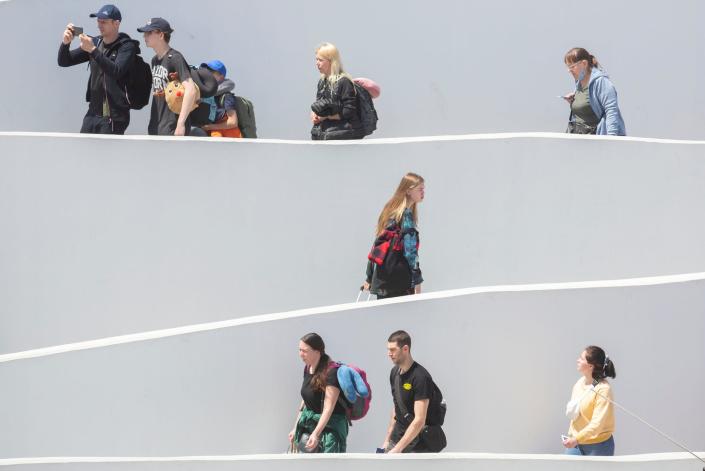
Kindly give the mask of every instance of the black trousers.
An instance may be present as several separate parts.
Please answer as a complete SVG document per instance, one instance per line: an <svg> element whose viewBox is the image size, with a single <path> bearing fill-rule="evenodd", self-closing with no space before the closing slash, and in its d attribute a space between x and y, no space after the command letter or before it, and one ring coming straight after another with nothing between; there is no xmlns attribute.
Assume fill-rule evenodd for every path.
<svg viewBox="0 0 705 471"><path fill-rule="evenodd" d="M123 135L130 122L117 121L104 117L95 115L89 112L85 115L80 132L82 133L97 134L106 134Z"/></svg>

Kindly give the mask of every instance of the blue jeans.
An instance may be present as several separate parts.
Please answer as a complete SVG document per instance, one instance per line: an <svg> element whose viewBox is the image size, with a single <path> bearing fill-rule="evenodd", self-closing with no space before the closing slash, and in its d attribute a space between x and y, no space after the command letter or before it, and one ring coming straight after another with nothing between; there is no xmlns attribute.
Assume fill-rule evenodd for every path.
<svg viewBox="0 0 705 471"><path fill-rule="evenodd" d="M571 455L594 456L613 456L614 454L615 445L613 435L610 438L602 442L594 444L580 444L575 448L569 448L565 449L565 454Z"/></svg>

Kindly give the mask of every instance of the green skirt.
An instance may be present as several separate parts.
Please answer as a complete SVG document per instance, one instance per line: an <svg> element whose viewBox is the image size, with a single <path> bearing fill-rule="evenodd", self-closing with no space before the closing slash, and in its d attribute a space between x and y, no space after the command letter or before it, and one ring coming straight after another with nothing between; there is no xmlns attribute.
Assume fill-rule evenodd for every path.
<svg viewBox="0 0 705 471"><path fill-rule="evenodd" d="M320 453L342 453L346 452L346 441L349 429L346 415L333 413L330 418L320 437ZM296 429L294 440L297 444L301 435L305 433L311 434L318 424L321 415L305 407L302 411Z"/></svg>

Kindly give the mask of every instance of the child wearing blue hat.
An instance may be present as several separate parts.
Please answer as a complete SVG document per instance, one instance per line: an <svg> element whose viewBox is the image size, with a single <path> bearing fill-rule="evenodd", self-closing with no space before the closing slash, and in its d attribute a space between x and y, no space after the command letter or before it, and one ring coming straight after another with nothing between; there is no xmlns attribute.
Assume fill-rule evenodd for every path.
<svg viewBox="0 0 705 471"><path fill-rule="evenodd" d="M202 100L202 103L209 103L211 110L209 116L210 123L202 125L200 128L207 132L210 137L220 137L241 138L242 134L239 125L236 110L236 101L235 97L232 93L235 87L235 83L231 80L226 78L227 72L226 66L219 60L214 60L201 64L201 66L211 71L218 84L218 88L215 96L208 98Z"/></svg>

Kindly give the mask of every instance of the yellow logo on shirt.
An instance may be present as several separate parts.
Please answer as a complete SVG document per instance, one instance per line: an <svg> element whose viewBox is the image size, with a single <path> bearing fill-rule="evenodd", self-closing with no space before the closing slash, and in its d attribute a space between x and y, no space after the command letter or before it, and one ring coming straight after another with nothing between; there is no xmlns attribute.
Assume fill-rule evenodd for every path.
<svg viewBox="0 0 705 471"><path fill-rule="evenodd" d="M403 385L403 389L409 391L413 388L412 387L411 383L404 383Z"/></svg>

